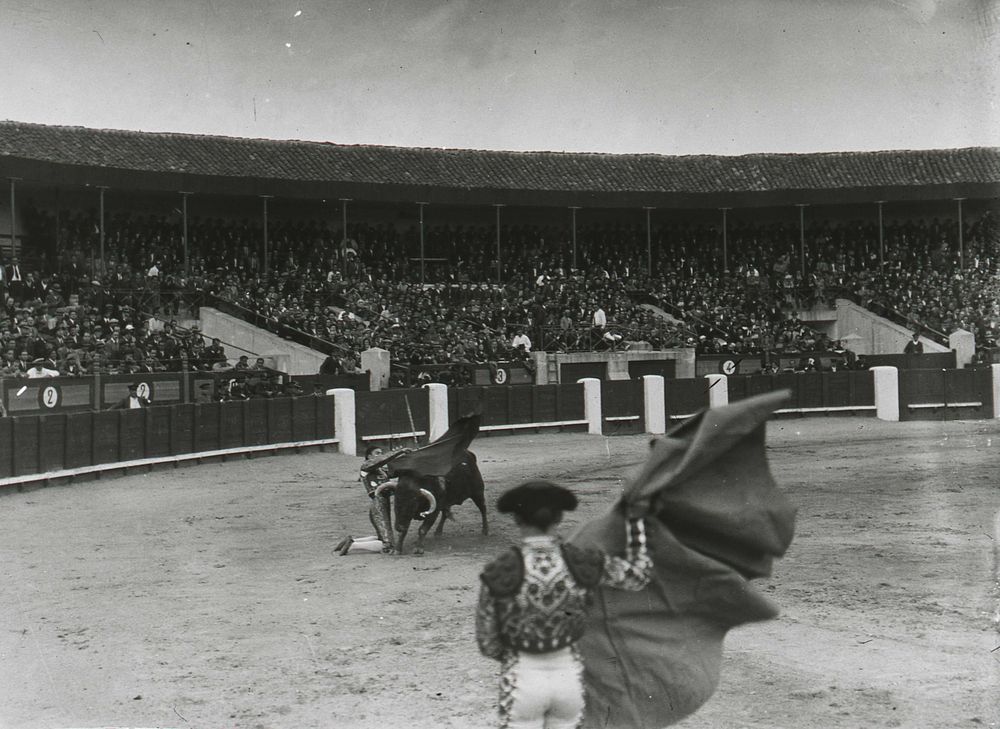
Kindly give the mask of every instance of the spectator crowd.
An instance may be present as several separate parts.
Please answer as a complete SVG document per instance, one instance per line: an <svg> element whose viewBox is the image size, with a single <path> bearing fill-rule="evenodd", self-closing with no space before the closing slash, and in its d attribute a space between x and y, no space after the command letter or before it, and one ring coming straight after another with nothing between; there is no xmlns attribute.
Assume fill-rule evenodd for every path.
<svg viewBox="0 0 1000 729"><path fill-rule="evenodd" d="M391 351L394 362L413 365L527 360L531 350L561 351L694 346L700 353L747 353L828 351L838 346L797 318L798 311L843 296L892 313L914 330L945 334L959 327L971 331L982 347L995 347L1000 323L1000 288L997 275L998 227L989 212L964 224L960 255L954 221L931 219L888 223L881 237L875 224L816 222L801 232L796 224L736 222L727 232L724 251L719 229L703 224L672 224L655 229L648 251L645 226L611 223L584 226L576 233L558 226L516 225L502 229L502 260L497 264L495 228L439 225L426 230L422 252L417 228L400 229L388 224L351 224L345 232L316 221L274 221L268 232L269 258L263 265L260 227L247 221L191 220L186 265L179 221L169 217L119 214L106 221L104 269L95 259L97 227L93 213L60 213L32 210L33 236L56 236L54 253L27 271L13 258L4 267L5 318L0 324L3 375L22 376L41 358L44 368L64 374L230 368L224 352L195 332L148 330L149 312L169 318L191 312L204 297L217 297L262 318L272 327L321 340L333 356L330 371L357 372L360 352L374 345Z"/></svg>

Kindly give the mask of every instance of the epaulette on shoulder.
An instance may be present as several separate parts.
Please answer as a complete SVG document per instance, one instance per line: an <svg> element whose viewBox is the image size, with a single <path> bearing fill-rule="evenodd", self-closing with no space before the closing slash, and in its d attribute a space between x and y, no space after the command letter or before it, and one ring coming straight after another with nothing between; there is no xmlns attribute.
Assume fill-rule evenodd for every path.
<svg viewBox="0 0 1000 729"><path fill-rule="evenodd" d="M512 547L486 566L481 575L481 579L494 597L508 597L517 593L523 580L524 574L522 557L517 547Z"/></svg>
<svg viewBox="0 0 1000 729"><path fill-rule="evenodd" d="M604 555L601 551L591 548L582 548L570 543L564 543L562 547L563 557L571 574L580 585L587 588L593 588L599 584L604 569Z"/></svg>

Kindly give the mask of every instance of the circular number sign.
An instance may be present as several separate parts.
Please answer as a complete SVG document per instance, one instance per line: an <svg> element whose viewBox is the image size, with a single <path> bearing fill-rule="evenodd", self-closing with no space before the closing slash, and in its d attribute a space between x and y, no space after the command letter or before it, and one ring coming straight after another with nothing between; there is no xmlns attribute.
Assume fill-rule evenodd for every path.
<svg viewBox="0 0 1000 729"><path fill-rule="evenodd" d="M494 384L502 385L506 383L508 379L508 374L505 368L497 368L496 372L493 378Z"/></svg>
<svg viewBox="0 0 1000 729"><path fill-rule="evenodd" d="M51 409L58 406L61 398L61 394L59 388L54 385L47 385L39 389L39 400L41 405L46 408Z"/></svg>
<svg viewBox="0 0 1000 729"><path fill-rule="evenodd" d="M137 395L142 398L152 400L152 389L150 384L146 382L139 382L137 386Z"/></svg>
<svg viewBox="0 0 1000 729"><path fill-rule="evenodd" d="M732 360L727 360L722 363L721 369L723 374L730 375L734 375L737 370L737 363Z"/></svg>

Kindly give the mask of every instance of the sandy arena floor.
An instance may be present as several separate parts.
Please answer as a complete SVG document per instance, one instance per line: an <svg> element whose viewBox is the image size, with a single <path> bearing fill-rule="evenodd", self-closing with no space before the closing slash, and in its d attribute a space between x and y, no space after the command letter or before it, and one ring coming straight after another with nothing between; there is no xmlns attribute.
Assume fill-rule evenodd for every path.
<svg viewBox="0 0 1000 729"><path fill-rule="evenodd" d="M423 556L333 555L330 548L345 534L368 534L365 497L355 478L360 459L317 452L211 464L46 488L0 497L0 729L53 729L69 727L346 728L464 729L493 726L496 667L476 653L472 620L479 568L514 537L512 526L491 511L493 534L480 537L477 510L468 502ZM730 633L720 689L703 709L680 726L692 729L751 727L1000 727L1000 639L993 625L992 519L1000 504L1000 422L887 424L868 419L780 420L769 425L770 452L775 475L800 508L797 538L765 588L784 610L780 619ZM572 485L582 493L582 505L567 527L602 511L644 453L646 438L545 434L477 439L475 444L492 505L500 491L527 477L546 477Z"/></svg>

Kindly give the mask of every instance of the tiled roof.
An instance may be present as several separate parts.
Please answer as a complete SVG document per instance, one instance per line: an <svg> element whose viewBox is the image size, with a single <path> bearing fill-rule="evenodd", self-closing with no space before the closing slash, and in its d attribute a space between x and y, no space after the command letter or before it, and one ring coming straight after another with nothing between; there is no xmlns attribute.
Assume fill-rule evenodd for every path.
<svg viewBox="0 0 1000 729"><path fill-rule="evenodd" d="M1000 148L979 148L800 154L754 154L739 156L682 156L492 151L409 148L93 129L0 121L0 156L77 166L305 182L412 185L463 189L619 193L732 193L978 183L1000 183Z"/></svg>

